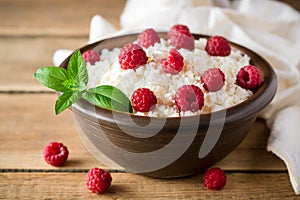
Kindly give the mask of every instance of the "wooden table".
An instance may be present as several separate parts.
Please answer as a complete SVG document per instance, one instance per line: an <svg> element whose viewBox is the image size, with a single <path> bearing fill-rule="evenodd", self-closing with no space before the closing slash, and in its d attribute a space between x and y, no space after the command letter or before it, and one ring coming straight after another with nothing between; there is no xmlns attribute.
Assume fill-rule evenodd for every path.
<svg viewBox="0 0 300 200"><path fill-rule="evenodd" d="M119 28L119 17L126 0L54 0L50 1L42 0L0 0L0 98L0 199L147 199L159 198L166 199L297 199L290 184L286 168L282 161L266 150L266 145L269 132L264 122L258 119L246 138L238 148L223 160L215 165L225 170L228 178L226 187L220 191L214 191L206 190L202 184L202 174L187 178L167 180L150 178L133 174L122 172L111 171L113 179L112 185L108 191L102 195L93 194L86 189L85 182L86 172L93 167L107 168L91 156L83 147L73 124L72 112L68 110L58 116L54 115L54 104L57 97L54 92L45 88L33 78L33 74L38 67L52 65L52 56L55 50L61 48L75 49L85 44L88 38L90 20L94 14L100 14ZM44 163L42 152L44 146L51 141L59 141L68 146L70 153L68 161L63 167L56 168ZM296 1L289 1L297 6Z"/></svg>

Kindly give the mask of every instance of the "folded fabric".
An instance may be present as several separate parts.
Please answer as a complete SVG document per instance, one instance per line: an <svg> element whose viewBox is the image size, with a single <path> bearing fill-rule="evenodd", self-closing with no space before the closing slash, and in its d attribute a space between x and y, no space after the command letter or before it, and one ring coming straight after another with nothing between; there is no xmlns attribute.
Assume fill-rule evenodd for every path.
<svg viewBox="0 0 300 200"><path fill-rule="evenodd" d="M300 160L299 136L300 124L300 105L296 106L291 106L287 108L283 109L277 113L273 124L271 133L268 141L268 145L267 149L273 152L284 161L287 166L289 173L291 182L294 189L297 194L299 194L300 188L299 180L300 180L299 166Z"/></svg>
<svg viewBox="0 0 300 200"><path fill-rule="evenodd" d="M253 50L265 58L272 66L275 70L278 77L279 86L278 91L272 103L260 114L266 121L271 130L270 136L267 147L267 151L271 151L282 159L287 166L289 172L291 183L296 194L300 194L300 145L297 145L297 141L300 141L300 134L296 134L300 127L300 58L299 54L300 50L300 13L287 5L277 1L265 0L241 0L237 1L221 0L183 0L179 1L165 0L127 0L126 4L120 19L122 29L117 32L115 28L103 18L98 15L93 18L91 22L90 36L89 43L115 34L123 34L129 32L135 32L147 28L152 27L158 30L166 30L178 23L187 25L193 33L198 33L212 35L222 35L232 41L243 45ZM64 50L59 50L54 55L54 64L59 65L63 58L71 52Z"/></svg>

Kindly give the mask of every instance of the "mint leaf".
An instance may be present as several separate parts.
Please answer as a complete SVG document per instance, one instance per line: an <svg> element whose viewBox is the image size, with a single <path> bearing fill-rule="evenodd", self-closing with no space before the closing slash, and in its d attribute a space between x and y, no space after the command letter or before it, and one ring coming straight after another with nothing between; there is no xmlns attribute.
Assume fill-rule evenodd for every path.
<svg viewBox="0 0 300 200"><path fill-rule="evenodd" d="M68 63L68 70L67 68L68 77L73 78L75 81L76 87L79 87L83 85L87 85L88 81L88 73L86 67L85 62L79 50L76 50L70 58L69 62Z"/></svg>
<svg viewBox="0 0 300 200"><path fill-rule="evenodd" d="M55 105L55 111L56 115L57 115L66 109L81 98L83 93L85 92L81 91L75 91L69 90L65 92L60 96L58 98Z"/></svg>
<svg viewBox="0 0 300 200"><path fill-rule="evenodd" d="M115 110L123 112L127 112L132 113L132 107L131 103L129 99L122 91L115 87L110 85L102 85L95 88L91 88L86 91L87 92L83 94L83 98L95 105L109 109Z"/></svg>
<svg viewBox="0 0 300 200"><path fill-rule="evenodd" d="M64 92L68 90L68 88L62 83L65 82L68 78L67 72L64 68L54 67L56 66L52 66L48 67L43 67L37 70L34 76L38 81L47 87L53 89L57 91Z"/></svg>
<svg viewBox="0 0 300 200"><path fill-rule="evenodd" d="M55 104L55 113L58 114L60 113L76 102L82 97L91 103L95 105L109 109L125 112L133 112L131 103L129 99L122 91L115 87L110 85L104 85L93 88L87 89L88 78L88 74L84 60L79 50L77 50L72 55L69 60L67 69L56 67L43 67L37 70L34 76L36 79L47 87L63 93L61 96L59 96Z"/></svg>
<svg viewBox="0 0 300 200"><path fill-rule="evenodd" d="M70 90L76 90L77 86L76 87L75 79L68 79L66 80L62 83L66 88L68 88Z"/></svg>

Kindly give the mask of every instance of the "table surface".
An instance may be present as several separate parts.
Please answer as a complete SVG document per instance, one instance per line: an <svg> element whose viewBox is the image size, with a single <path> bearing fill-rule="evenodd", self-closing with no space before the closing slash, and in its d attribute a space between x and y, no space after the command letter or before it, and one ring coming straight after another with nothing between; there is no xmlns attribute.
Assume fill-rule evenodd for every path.
<svg viewBox="0 0 300 200"><path fill-rule="evenodd" d="M155 198L168 199L297 199L290 184L288 174L284 163L271 153L266 151L266 145L269 133L264 121L260 119L256 121L245 140L227 157L215 165L225 170L227 177L227 185L222 191L212 191L205 189L202 183L203 173L186 178L166 180L162 179L156 179L109 169L91 156L82 145L74 126L72 112L68 110L57 116L54 113L54 104L57 97L55 93L38 83L32 76L38 67L52 65L52 56L55 50L62 48L75 49L87 43L88 37L90 20L94 14L101 14L119 29L119 18L126 0L54 0L50 1L42 0L0 0L0 61L1 65L0 84L0 199L144 199L151 199ZM105 194L97 195L86 190L85 179L87 171L94 167L101 167L111 171L113 179L112 185ZM44 145L52 141L59 141L64 143L70 151L69 159L63 167L55 168L45 163L42 153ZM299 1L290 0L286 1L299 9Z"/></svg>

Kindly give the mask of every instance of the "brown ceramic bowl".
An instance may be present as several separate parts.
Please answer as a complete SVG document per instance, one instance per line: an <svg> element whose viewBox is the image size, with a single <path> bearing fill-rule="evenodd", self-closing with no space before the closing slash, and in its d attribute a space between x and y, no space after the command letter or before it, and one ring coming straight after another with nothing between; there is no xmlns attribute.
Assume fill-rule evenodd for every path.
<svg viewBox="0 0 300 200"><path fill-rule="evenodd" d="M263 109L270 103L276 93L277 85L277 80L274 72L270 65L261 57L254 52L244 47L234 43L230 43L233 49L237 49L251 57L251 63L259 68L263 72L264 80L263 85L247 100L237 105L230 108L209 114L185 117L177 117L165 118L137 116L131 114L118 112L94 106L83 99L73 105L72 110L74 114L74 121L83 144L92 155L101 162L112 167L122 168L126 171L159 178L164 178L181 177L198 173L214 164L225 157L237 147L247 134L259 113ZM104 48L111 49L117 47L122 47L126 44L137 39L137 34L132 34L103 40L80 48L81 52L91 49L98 52ZM68 58L59 66L66 68L69 58ZM193 35L197 38L202 37L206 38L209 36L203 35ZM159 33L161 37L166 37L166 33Z"/></svg>

